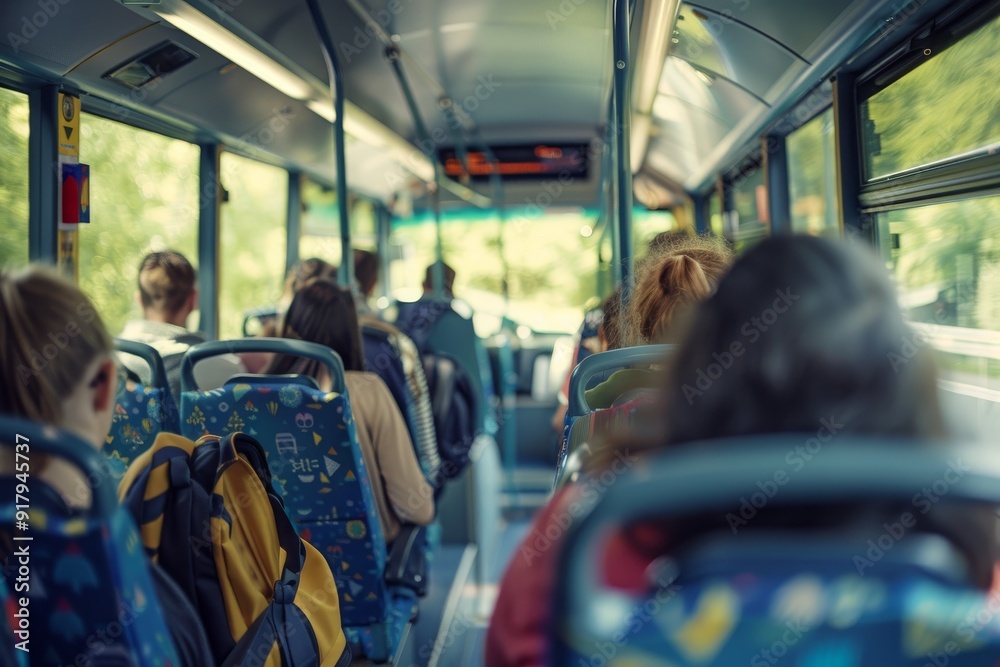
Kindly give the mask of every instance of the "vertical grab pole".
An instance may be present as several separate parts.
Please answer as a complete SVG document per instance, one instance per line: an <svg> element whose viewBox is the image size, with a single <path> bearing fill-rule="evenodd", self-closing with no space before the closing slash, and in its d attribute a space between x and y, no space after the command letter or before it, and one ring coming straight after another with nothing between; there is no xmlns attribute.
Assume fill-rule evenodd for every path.
<svg viewBox="0 0 1000 667"><path fill-rule="evenodd" d="M401 63L401 52L395 47L387 47L386 56L393 69L413 118L419 144L423 152L433 165L434 171L434 180L431 196L436 232L436 260L433 266L432 273L433 290L436 298L441 299L445 297L444 291L445 283L443 260L443 235L440 206L440 194L441 170L440 163L434 154L434 145L421 116Z"/></svg>
<svg viewBox="0 0 1000 667"><path fill-rule="evenodd" d="M312 19L319 37L330 81L333 86L335 117L333 124L334 131L338 206L340 222L340 234L342 246L342 258L338 274L338 281L341 286L350 288L354 278L353 257L351 244L346 165L346 150L344 126L344 103L345 99L343 71L331 36L317 0L307 0Z"/></svg>
<svg viewBox="0 0 1000 667"><path fill-rule="evenodd" d="M613 5L614 92L613 97L614 111L615 166L616 174L615 203L617 210L618 241L616 250L620 253L620 273L623 305L627 301L631 285L632 263L632 231L631 222L632 200L632 178L630 152L630 109L629 74L630 48L629 44L630 8L628 0L614 0Z"/></svg>

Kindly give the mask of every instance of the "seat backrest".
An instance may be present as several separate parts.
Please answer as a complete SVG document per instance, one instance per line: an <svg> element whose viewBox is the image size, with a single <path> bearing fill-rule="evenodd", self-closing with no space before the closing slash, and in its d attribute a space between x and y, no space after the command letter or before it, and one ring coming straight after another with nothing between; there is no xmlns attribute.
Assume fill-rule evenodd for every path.
<svg viewBox="0 0 1000 667"><path fill-rule="evenodd" d="M344 626L361 626L383 621L389 597L383 578L386 559L386 548L365 462L361 455L340 358L329 348L302 341L261 338L199 344L187 352L182 367L182 435L195 440L206 433L221 434L244 431L258 440L266 452L275 487L300 535L325 555L333 571L341 598L341 613ZM203 392L194 388L193 365L202 358L229 352L262 352L302 356L324 362L333 380L333 392L320 391L311 379L298 376L237 376L218 390Z"/></svg>
<svg viewBox="0 0 1000 667"><path fill-rule="evenodd" d="M179 432L179 413L169 388L165 369L159 353L151 345L117 338L114 345L117 351L137 357L149 366L149 384L137 383L131 380L119 382L111 428L103 451L108 459L108 470L119 481L133 459L151 447L160 432Z"/></svg>
<svg viewBox="0 0 1000 667"><path fill-rule="evenodd" d="M587 404L586 391L609 378L614 372L631 367L648 367L663 362L673 350L674 345L645 345L606 351L588 356L575 367L571 375L569 392L567 418L572 419L588 413L593 409Z"/></svg>
<svg viewBox="0 0 1000 667"><path fill-rule="evenodd" d="M15 628L15 642L26 642L35 664L80 664L79 657L107 660L101 664L150 665L178 664L178 658L153 587L141 541L131 517L117 503L114 483L104 474L104 460L92 445L67 432L8 417L0 417L0 443L16 452L15 464L28 462L33 476L21 477L20 467L14 476L0 478L0 553L5 566L5 576L14 589L5 611L16 619L22 597L27 597L28 629ZM90 481L91 506L84 510L71 510L61 496L41 479L32 463L44 455L67 460Z"/></svg>
<svg viewBox="0 0 1000 667"><path fill-rule="evenodd" d="M492 404L493 388L492 372L485 347L475 331L471 318L460 315L452 306L451 302L426 298L411 304L399 304L399 316L396 325L415 342L422 353L446 353L455 358L469 376L477 395L482 397L477 406L475 420L476 426L488 435L495 436L497 429L495 418L485 407Z"/></svg>
<svg viewBox="0 0 1000 667"><path fill-rule="evenodd" d="M856 524L846 530L805 533L800 529L742 530L736 535L703 538L692 550L670 554L672 567L662 569L647 593L632 596L602 584L602 549L609 533L637 522L713 514L750 520L754 508L835 506L861 502L889 507L910 507L915 492L949 481L945 502L1000 506L1000 464L988 447L965 448L839 435L838 440L801 467L789 465L787 457L812 439L823 446L814 434L783 434L694 444L658 455L622 475L566 534L556 595L552 665L576 665L595 654L630 664L651 655L671 665L773 664L775 656L796 665L977 665L1000 654L1000 615L980 613L991 608L985 594L972 586L965 556L944 536L905 529L913 524L901 513L898 525Z"/></svg>
<svg viewBox="0 0 1000 667"><path fill-rule="evenodd" d="M674 345L646 345L606 351L588 356L578 363L571 373L567 408L557 461L556 480L563 476L562 470L572 449L571 437L575 434L579 442L585 440L590 434L589 425L585 423L577 424L581 417L590 413L592 409L587 402L586 392L607 380L616 372L631 367L648 367L663 362L673 351Z"/></svg>

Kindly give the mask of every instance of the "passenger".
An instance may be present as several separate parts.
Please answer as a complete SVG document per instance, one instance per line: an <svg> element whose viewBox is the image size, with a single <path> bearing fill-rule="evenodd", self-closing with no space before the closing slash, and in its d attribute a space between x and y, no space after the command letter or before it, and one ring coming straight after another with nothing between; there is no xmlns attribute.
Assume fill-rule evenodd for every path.
<svg viewBox="0 0 1000 667"><path fill-rule="evenodd" d="M359 303L359 310L371 311L370 302L374 294L375 287L378 283L379 265L378 255L370 251L355 249L353 253L354 273L363 303Z"/></svg>
<svg viewBox="0 0 1000 667"><path fill-rule="evenodd" d="M356 309L350 292L324 280L314 280L299 289L291 303L282 325L281 337L319 343L333 349L344 362L346 381L362 455L366 463L386 542L392 543L404 522L427 526L434 518L433 490L424 478L402 415L383 381L375 375L364 371L364 359ZM321 363L287 355L277 356L268 369L269 374L304 374L313 377L323 389L330 390L332 385L328 370Z"/></svg>
<svg viewBox="0 0 1000 667"><path fill-rule="evenodd" d="M93 303L78 287L47 268L33 266L18 272L0 271L0 364L0 413L56 426L75 434L98 450L102 449L110 429L115 403L117 372L112 339ZM209 664L211 653L196 613L184 596L158 567L150 564L150 572L164 615L171 615L168 624L182 664L192 667ZM63 499L69 512L87 509L92 501L91 484L79 469L64 460L33 453L31 461L31 479L44 482ZM2 456L0 460L0 476L8 476L14 473L14 457ZM55 356L48 354L47 347L59 350ZM6 560L1 546L0 559Z"/></svg>
<svg viewBox="0 0 1000 667"><path fill-rule="evenodd" d="M367 366L383 379L401 412L407 417L422 469L432 486L439 489L441 482L441 462L438 449L430 394L419 351L414 341L396 327L380 319L376 313L359 305L359 324L365 329L377 329L389 334L394 338L395 344L379 340L373 345L364 345ZM362 250L354 250L355 277L361 291L357 301L366 301L371 298L378 281L378 256L374 253ZM399 357L403 377L399 376L395 367L379 357L385 353Z"/></svg>
<svg viewBox="0 0 1000 667"><path fill-rule="evenodd" d="M144 319L127 322L119 337L152 345L160 354L164 364L171 393L179 403L181 388L181 364L184 355L189 348L208 339L203 334L185 329L188 316L197 308L198 300L195 271L187 259L179 253L168 250L148 254L140 264L136 300L142 311ZM195 376L198 386L203 389L219 388L232 376L247 371L236 355L229 354L206 359L195 366ZM121 355L123 364L138 377L148 381L148 365L129 355Z"/></svg>
<svg viewBox="0 0 1000 667"><path fill-rule="evenodd" d="M672 342L676 339L673 324L678 315L712 293L731 261L731 253L722 241L711 237L673 236L662 242L637 266L635 286L620 323L621 335L625 347ZM608 408L622 395L632 390L646 388L657 381L651 371L644 369L624 369L613 373L608 380L586 392L587 405L592 409Z"/></svg>
<svg viewBox="0 0 1000 667"><path fill-rule="evenodd" d="M446 263L440 262L443 267L444 283L443 289L445 298L450 299L454 298L453 288L456 277L456 271ZM435 294L434 287L434 275L436 263L428 266L426 270L423 285L425 295L432 296Z"/></svg>
<svg viewBox="0 0 1000 667"><path fill-rule="evenodd" d="M287 310L299 288L311 280L319 278L335 282L337 278L337 267L320 258L314 257L300 262L288 271L284 282L282 294L277 305L277 317L269 318L262 322L260 337L279 337L281 319ZM271 365L275 355L264 352L244 352L239 355L240 359L250 373L265 373L267 368Z"/></svg>
<svg viewBox="0 0 1000 667"><path fill-rule="evenodd" d="M664 429L667 436L638 441L625 436L618 444L596 449L589 466L592 474L630 467L637 458L681 443L738 435L827 430L830 435L850 433L932 438L944 433L933 362L923 348L907 359L902 353L915 334L904 321L895 291L879 262L843 243L805 236L768 238L747 252L721 281L715 294L698 307L689 326L679 335L679 346L662 378L666 389ZM550 536L561 535L576 503L595 491L584 482L562 488L539 514L503 577L486 644L486 667L546 665L552 599L562 540ZM612 538L603 557L605 584L636 591L647 589L647 566L683 538L708 530L731 531L722 514L696 524L675 526L673 539L648 525L632 527ZM976 583L987 589L991 584L996 560L993 516L966 511L936 518L930 528L946 532L963 547ZM782 511L758 525L821 524L842 515L840 510L836 514L797 516ZM715 363L725 367L710 387L701 379Z"/></svg>
<svg viewBox="0 0 1000 667"><path fill-rule="evenodd" d="M581 350L585 350L589 355L621 348L620 314L621 304L620 288L616 288L604 301L601 306L588 312L580 334L580 340L574 353L573 365L567 373L558 397L559 404L551 420L551 428L562 438L568 406L569 391L572 372L582 359ZM587 332L595 332L596 336L587 336ZM595 327L592 320L600 321Z"/></svg>
<svg viewBox="0 0 1000 667"><path fill-rule="evenodd" d="M92 302L76 287L56 274L40 267L31 267L23 272L0 272L0 345L5 352L0 357L0 413L19 416L37 423L52 424L68 430L101 449L110 428L117 386L117 370L113 355L113 342ZM90 503L90 486L76 468L61 460L50 460L40 456L32 458L32 475L58 490L70 507L87 507ZM59 350L51 360L43 355L47 344ZM10 473L9 462L5 457L0 461ZM56 347L64 337L66 345Z"/></svg>

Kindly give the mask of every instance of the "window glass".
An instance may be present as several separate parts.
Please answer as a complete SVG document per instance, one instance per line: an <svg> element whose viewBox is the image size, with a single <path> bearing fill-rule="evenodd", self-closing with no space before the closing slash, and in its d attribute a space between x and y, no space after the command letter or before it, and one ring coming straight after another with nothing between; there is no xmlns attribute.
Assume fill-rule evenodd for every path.
<svg viewBox="0 0 1000 667"><path fill-rule="evenodd" d="M938 350L944 377L950 380L1000 390L1000 224L1000 197L967 200L885 213L879 218L880 244L889 248L890 263L898 281L903 305L912 320L923 325L921 330Z"/></svg>
<svg viewBox="0 0 1000 667"><path fill-rule="evenodd" d="M757 241L765 237L769 232L768 201L764 175L759 156L746 160L730 175L726 182L728 206L726 232L734 243L737 251L741 252Z"/></svg>
<svg viewBox="0 0 1000 667"><path fill-rule="evenodd" d="M239 337L242 332L243 315L246 310L268 303L278 302L283 289L286 255L286 214L288 177L285 170L224 152L221 157L220 174L229 198L222 206L220 225L220 265L218 285L219 321L219 334L222 339Z"/></svg>
<svg viewBox="0 0 1000 667"><path fill-rule="evenodd" d="M673 213L667 210L658 210L636 209L633 213L632 222L633 258L636 262L647 255L649 242L657 235L677 228L677 223Z"/></svg>
<svg viewBox="0 0 1000 667"><path fill-rule="evenodd" d="M505 306L502 294L503 267L499 254L500 223L493 212L468 210L444 214L443 225L445 262L456 270L455 296L470 303L478 315L491 317L497 329L504 313L514 322L528 326L537 331L574 332L580 324L583 306L595 293L597 286L597 251L598 235L594 233L595 216L583 210L567 213L539 215L533 210L510 210L503 226L503 240L508 266L509 305ZM433 219L430 215L412 219L394 221L392 236L393 253L390 267L394 298L406 301L419 298L427 266L433 261L436 235ZM480 316L476 330L491 328L478 326L487 319Z"/></svg>
<svg viewBox="0 0 1000 667"><path fill-rule="evenodd" d="M834 126L833 109L821 114L787 137L787 147L792 231L817 236L836 236L840 235L839 208L837 197Z"/></svg>
<svg viewBox="0 0 1000 667"><path fill-rule="evenodd" d="M342 246L340 238L339 213L335 189L324 187L306 179L302 185L302 198L303 206L302 229L299 242L299 256L302 260L315 257L322 259L338 267L342 258Z"/></svg>
<svg viewBox="0 0 1000 667"><path fill-rule="evenodd" d="M1000 141L1000 85L1000 60L997 56L997 45L1000 41L1000 17L943 51L861 104L867 177L874 179L987 147Z"/></svg>
<svg viewBox="0 0 1000 667"><path fill-rule="evenodd" d="M902 301L912 320L931 324L1000 331L1000 224L1000 197L967 200L890 212L881 215L880 228L890 235L888 239L882 239L881 244L890 248L890 260L900 287Z"/></svg>
<svg viewBox="0 0 1000 667"><path fill-rule="evenodd" d="M0 263L0 267L26 264L29 257L29 232L28 228L29 212L29 149L28 145L29 127L29 103L26 95L0 88L0 175Z"/></svg>
<svg viewBox="0 0 1000 667"><path fill-rule="evenodd" d="M135 301L139 263L148 252L169 249L183 253L197 269L198 201L198 173L199 149L194 145L85 113L81 117L80 160L90 166L91 223L79 225L79 274L81 286L94 300L111 333L120 332L127 319L141 316ZM188 326L196 326L196 315Z"/></svg>
<svg viewBox="0 0 1000 667"><path fill-rule="evenodd" d="M723 236L725 232L723 221L723 215L721 199L721 195L716 188L710 196L709 201L710 226L712 234L719 236Z"/></svg>
<svg viewBox="0 0 1000 667"><path fill-rule="evenodd" d="M304 181L302 195L304 207L302 230L299 245L299 255L301 259L318 257L338 267L342 260L342 246L340 236L339 212L335 190L322 187L310 181ZM377 248L375 213L373 202L357 197L352 199L349 213L351 230L351 243L353 248L373 251Z"/></svg>

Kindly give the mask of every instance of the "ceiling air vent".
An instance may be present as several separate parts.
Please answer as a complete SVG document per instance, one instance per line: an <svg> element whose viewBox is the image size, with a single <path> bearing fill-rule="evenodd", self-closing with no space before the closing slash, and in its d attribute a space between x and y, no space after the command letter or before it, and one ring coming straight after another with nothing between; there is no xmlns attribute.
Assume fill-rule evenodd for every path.
<svg viewBox="0 0 1000 667"><path fill-rule="evenodd" d="M154 47L140 56L117 67L101 77L115 81L134 90L137 90L193 61L197 58L195 54L178 44L171 41L166 41Z"/></svg>

